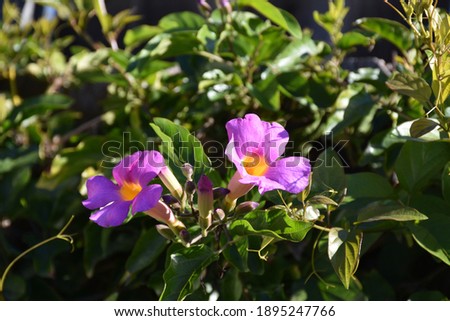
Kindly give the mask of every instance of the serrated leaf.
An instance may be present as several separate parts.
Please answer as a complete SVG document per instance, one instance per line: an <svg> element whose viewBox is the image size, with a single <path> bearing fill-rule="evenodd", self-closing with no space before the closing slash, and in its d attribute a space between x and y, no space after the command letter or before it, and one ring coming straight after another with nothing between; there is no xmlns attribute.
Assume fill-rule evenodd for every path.
<svg viewBox="0 0 450 321"><path fill-rule="evenodd" d="M153 263L159 256L163 252L167 245L167 240L160 235L155 228L151 229L143 232L137 241L131 253L126 262L125 268L131 273L135 273L147 267Z"/></svg>
<svg viewBox="0 0 450 321"><path fill-rule="evenodd" d="M275 209L277 210L260 210L254 211L246 215L242 218L233 222L230 227L230 231L235 234L242 235L256 235L272 237L277 239L286 240L297 242L303 240L313 225L313 223L291 219L284 210Z"/></svg>
<svg viewBox="0 0 450 321"><path fill-rule="evenodd" d="M399 93L416 99L421 102L428 102L431 95L432 91L430 87L426 81L422 78L416 75L408 73L395 73L391 79L386 82L386 84L390 89Z"/></svg>
<svg viewBox="0 0 450 321"><path fill-rule="evenodd" d="M247 6L251 7L257 11L261 14L266 17L279 26L290 33L295 37L300 38L302 37L302 31L297 19L288 12L282 9L278 8L266 0L238 0L238 4L242 6Z"/></svg>
<svg viewBox="0 0 450 321"><path fill-rule="evenodd" d="M332 228L329 233L328 238L328 256L335 271L347 290L349 288L351 279L356 271L359 263L362 240L362 233L353 230L347 231L340 228Z"/></svg>
<svg viewBox="0 0 450 321"><path fill-rule="evenodd" d="M438 126L439 125L437 121L427 118L422 118L413 122L410 128L410 132L411 136L417 138L422 136L428 133Z"/></svg>
<svg viewBox="0 0 450 321"><path fill-rule="evenodd" d="M363 18L357 20L355 24L363 29L374 33L387 40L396 46L400 49L404 51L408 50L412 46L413 42L413 35L411 31L399 22L383 18Z"/></svg>
<svg viewBox="0 0 450 321"><path fill-rule="evenodd" d="M169 264L163 275L163 277L165 284L164 289L159 299L172 301L179 300L183 300L193 291L193 284L198 278L201 272L210 264L218 259L218 255L205 245L201 245L188 248L184 248L171 254Z"/></svg>
<svg viewBox="0 0 450 321"><path fill-rule="evenodd" d="M358 215L358 221L354 224L359 224L365 222L369 222L386 220L399 221L412 221L425 220L429 218L417 210L413 208L404 206L395 202L391 201L381 201L379 202L374 202L365 207L361 209Z"/></svg>

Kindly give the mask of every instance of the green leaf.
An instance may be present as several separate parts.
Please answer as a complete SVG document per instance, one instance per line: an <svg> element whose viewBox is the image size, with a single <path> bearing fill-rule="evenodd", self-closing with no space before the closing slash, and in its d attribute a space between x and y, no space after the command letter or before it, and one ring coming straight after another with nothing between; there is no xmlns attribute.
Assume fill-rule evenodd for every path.
<svg viewBox="0 0 450 321"><path fill-rule="evenodd" d="M37 96L30 98L24 100L21 105L14 109L10 116L13 119L17 122L19 122L32 116L39 115L43 115L48 112L56 110L68 109L73 102L73 99L65 95L61 94L53 94L51 95L43 95Z"/></svg>
<svg viewBox="0 0 450 321"><path fill-rule="evenodd" d="M260 102L261 106L269 110L276 111L280 109L280 93L278 89L278 84L274 76L270 76L254 84L247 84L247 88L248 87L251 94Z"/></svg>
<svg viewBox="0 0 450 321"><path fill-rule="evenodd" d="M193 12L187 11L182 12L177 12L166 15L159 21L158 25L162 30L167 31L193 30L197 30L201 28L205 23L205 19L201 16Z"/></svg>
<svg viewBox="0 0 450 321"><path fill-rule="evenodd" d="M202 45L195 31L191 31L179 31L159 34L152 38L145 47L142 52L138 54L140 58L145 58L142 56L146 56L149 58L166 58L177 57L183 55L194 54Z"/></svg>
<svg viewBox="0 0 450 321"><path fill-rule="evenodd" d="M296 97L304 97L307 95L308 85L308 79L303 76L301 72L297 72L289 72L281 73L276 76L276 79L281 88L288 92L291 96Z"/></svg>
<svg viewBox="0 0 450 321"><path fill-rule="evenodd" d="M378 201L372 203L365 207L361 209L358 215L358 221L354 224L359 224L365 222L370 222L383 220L402 221L412 221L425 220L429 218L417 210L413 208L404 206L400 204L393 201Z"/></svg>
<svg viewBox="0 0 450 321"><path fill-rule="evenodd" d="M394 73L391 79L386 82L386 85L392 90L404 95L415 98L419 101L424 103L428 102L431 95L432 91L430 87L426 81L422 78L414 74L406 73Z"/></svg>
<svg viewBox="0 0 450 321"><path fill-rule="evenodd" d="M364 119L371 112L375 105L375 102L369 94L355 90L349 87L349 89L342 91L336 101L336 106L340 107L345 109L342 119L333 127L332 131L335 135L339 133L351 126L353 126Z"/></svg>
<svg viewBox="0 0 450 321"><path fill-rule="evenodd" d="M153 228L146 231L143 231L140 237L137 241L129 258L127 259L125 267L131 273L135 273L149 266L157 259L167 246L167 240L160 235L155 228Z"/></svg>
<svg viewBox="0 0 450 321"><path fill-rule="evenodd" d="M201 142L186 129L182 126L178 125L167 119L157 117L152 120L155 122L150 124L154 131L162 140L162 152L173 161L176 166L181 166L185 163L188 163L194 166L194 170L198 173L205 171L211 166L211 163L204 151Z"/></svg>
<svg viewBox="0 0 450 321"><path fill-rule="evenodd" d="M374 33L383 38L387 40L396 46L401 50L406 51L412 47L413 43L413 35L410 30L400 23L395 21L383 18L364 18L356 20L356 24L363 29Z"/></svg>
<svg viewBox="0 0 450 321"><path fill-rule="evenodd" d="M347 185L346 178L344 171L344 167L338 154L329 148L320 154L315 163L313 171L312 182L312 190L320 195L324 192L328 192L332 194L331 198L336 201L339 201L344 193Z"/></svg>
<svg viewBox="0 0 450 321"><path fill-rule="evenodd" d="M7 173L15 169L15 168L19 168L29 166L35 163L39 160L39 154L37 149L30 149L28 150L15 152L13 153L9 153L2 151L2 155L0 157L0 174Z"/></svg>
<svg viewBox="0 0 450 321"><path fill-rule="evenodd" d="M445 200L450 203L450 162L448 162L445 167L442 173L442 193L444 197Z"/></svg>
<svg viewBox="0 0 450 321"><path fill-rule="evenodd" d="M303 240L306 235L312 227L314 225L309 222L300 221L290 218L284 210L277 209L275 210L260 210L254 211L244 216L244 217L233 222L230 227L230 231L235 234L242 235L258 235L272 237L277 239L286 240L297 242Z"/></svg>
<svg viewBox="0 0 450 321"><path fill-rule="evenodd" d="M160 33L162 30L158 27L146 25L139 25L141 26L137 26L132 29L127 30L124 37L124 44L128 47L132 46L136 46L143 42L150 40L153 37Z"/></svg>
<svg viewBox="0 0 450 321"><path fill-rule="evenodd" d="M248 253L249 246L249 242L248 237L244 237L238 236L234 237L233 241L230 245L228 240L224 234L221 240L221 245L224 250L222 252L226 260L233 266L242 272L249 272L248 262L249 252Z"/></svg>
<svg viewBox="0 0 450 321"><path fill-rule="evenodd" d="M414 239L421 247L434 256L438 258L448 265L450 265L450 235L449 231L450 223L450 216L438 213L430 213L430 219L426 221L422 221L416 224L410 223L407 225L412 234Z"/></svg>
<svg viewBox="0 0 450 321"><path fill-rule="evenodd" d="M395 194L393 188L386 178L376 174L368 172L362 172L360 173L347 175L347 182L348 186L347 195L354 199L365 198L392 198Z"/></svg>
<svg viewBox="0 0 450 321"><path fill-rule="evenodd" d="M302 36L302 31L297 19L288 12L282 9L278 8L266 0L238 0L238 4L242 6L247 6L251 7L257 11L261 14L269 19L274 23L278 25L295 37L300 39Z"/></svg>
<svg viewBox="0 0 450 321"><path fill-rule="evenodd" d="M188 248L184 248L171 254L169 264L163 275L163 277L165 284L164 289L160 297L160 300L169 300L173 301L178 300L183 300L192 292L194 283L198 278L201 272L210 264L218 259L218 255L205 245L201 245Z"/></svg>
<svg viewBox="0 0 450 321"><path fill-rule="evenodd" d="M106 8L105 6L101 4L100 0L94 0L94 6L97 17L101 25L103 34L107 34L111 29L112 25L112 19L110 15L106 12ZM103 4L105 3L102 0Z"/></svg>
<svg viewBox="0 0 450 321"><path fill-rule="evenodd" d="M396 161L395 168L400 184L407 190L412 193L418 191L427 185L430 180L439 175L450 158L450 142L437 141L435 142L419 142L409 141L404 144Z"/></svg>
<svg viewBox="0 0 450 321"><path fill-rule="evenodd" d="M358 267L362 242L362 233L353 230L349 231L339 228L332 228L328 236L328 256L335 271L346 289L349 289L351 280Z"/></svg>
<svg viewBox="0 0 450 321"><path fill-rule="evenodd" d="M422 136L430 132L438 126L439 124L438 122L432 119L426 118L422 118L413 122L410 128L410 133L412 137L417 138Z"/></svg>
<svg viewBox="0 0 450 321"><path fill-rule="evenodd" d="M317 204L332 205L338 207L336 206L340 205L330 198L323 195L316 195L307 200L310 203Z"/></svg>
<svg viewBox="0 0 450 321"><path fill-rule="evenodd" d="M220 300L233 301L237 301L241 298L242 294L243 286L241 281L239 277L239 271L235 268L231 268L226 272L225 276L221 281L221 287Z"/></svg>
<svg viewBox="0 0 450 321"><path fill-rule="evenodd" d="M300 39L295 39L290 42L276 57L273 62L269 65L271 69L274 74L278 74L282 72L291 72L297 68L299 68L301 63L306 61L310 56L314 56L322 52L323 48L323 45L317 44L309 37L304 36Z"/></svg>
<svg viewBox="0 0 450 321"><path fill-rule="evenodd" d="M338 48L345 50L347 50L357 46L369 46L371 43L371 39L368 37L358 32L352 31L350 32L344 33L342 37L338 40L337 44L336 44Z"/></svg>

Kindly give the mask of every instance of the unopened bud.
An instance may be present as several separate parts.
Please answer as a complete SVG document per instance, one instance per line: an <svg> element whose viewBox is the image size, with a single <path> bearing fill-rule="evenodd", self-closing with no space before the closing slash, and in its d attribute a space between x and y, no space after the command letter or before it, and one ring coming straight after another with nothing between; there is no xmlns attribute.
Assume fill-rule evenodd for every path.
<svg viewBox="0 0 450 321"><path fill-rule="evenodd" d="M192 176L194 172L194 169L192 165L188 163L184 163L181 168L181 170L183 174L186 178L188 181L192 181Z"/></svg>
<svg viewBox="0 0 450 321"><path fill-rule="evenodd" d="M251 201L247 201L238 205L235 210L236 215L241 215L246 214L253 211L254 210L259 206L259 203Z"/></svg>
<svg viewBox="0 0 450 321"><path fill-rule="evenodd" d="M196 187L194 182L191 181L187 181L185 184L185 191L188 195L192 195L195 191Z"/></svg>
<svg viewBox="0 0 450 321"><path fill-rule="evenodd" d="M226 215L224 211L222 209L218 208L214 210L214 214L215 218L220 219L218 220L223 221L225 219Z"/></svg>
<svg viewBox="0 0 450 321"><path fill-rule="evenodd" d="M176 203L179 201L176 198L169 194L167 194L162 196L162 200L168 205L171 205Z"/></svg>
<svg viewBox="0 0 450 321"><path fill-rule="evenodd" d="M317 209L311 206L307 206L305 211L304 212L304 219L308 221L313 221L317 220L320 216L320 211Z"/></svg>
<svg viewBox="0 0 450 321"><path fill-rule="evenodd" d="M155 226L159 234L170 241L174 241L176 240L176 236L172 230L166 225L162 224L159 224Z"/></svg>
<svg viewBox="0 0 450 321"><path fill-rule="evenodd" d="M174 197L175 197L179 200L181 200L183 196L183 189L181 185L169 167L165 166L163 166L158 176Z"/></svg>
<svg viewBox="0 0 450 321"><path fill-rule="evenodd" d="M233 12L232 11L232 7L229 0L221 0L219 1L220 7L222 7L229 13Z"/></svg>
<svg viewBox="0 0 450 321"><path fill-rule="evenodd" d="M220 199L226 196L230 191L226 188L220 187L218 187L213 189L213 195L214 199Z"/></svg>

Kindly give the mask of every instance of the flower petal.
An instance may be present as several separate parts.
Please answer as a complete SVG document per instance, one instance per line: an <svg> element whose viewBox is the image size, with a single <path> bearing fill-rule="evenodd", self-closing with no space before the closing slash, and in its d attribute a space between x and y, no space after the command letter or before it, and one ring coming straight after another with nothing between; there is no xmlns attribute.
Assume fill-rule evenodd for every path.
<svg viewBox="0 0 450 321"><path fill-rule="evenodd" d="M163 188L158 184L155 184L144 187L140 192L135 198L132 203L132 214L139 212L143 212L149 210L155 206L158 202L161 197L162 192Z"/></svg>
<svg viewBox="0 0 450 321"><path fill-rule="evenodd" d="M121 225L125 220L127 218L131 202L116 201L102 208L98 211L94 213L90 216L90 220L91 220L100 226L105 227L111 227Z"/></svg>
<svg viewBox="0 0 450 321"><path fill-rule="evenodd" d="M114 168L112 172L114 178L118 184L120 186L121 186L126 182L132 182L130 176L130 172L132 168L134 163L138 161L141 154L141 152L140 151L131 155L124 157Z"/></svg>
<svg viewBox="0 0 450 321"><path fill-rule="evenodd" d="M133 163L132 167L130 171L130 178L133 182L137 182L143 187L147 186L151 180L157 176L161 170L165 165L164 159L162 155L157 151L151 150L153 151L145 151L141 152L137 161Z"/></svg>
<svg viewBox="0 0 450 321"><path fill-rule="evenodd" d="M264 176L258 177L261 179L257 183L259 191L262 194L268 191L276 189L282 189L294 194L300 193L309 183L309 178L311 171L311 167L308 159L301 157L288 157L279 160L273 163L265 174ZM246 183L247 176L240 181Z"/></svg>
<svg viewBox="0 0 450 321"><path fill-rule="evenodd" d="M231 156L230 150L234 149L236 154L241 160L250 153L255 153L265 157L267 163L272 163L283 154L289 138L287 131L280 124L273 122L272 123L263 121L255 114L248 114L243 118L238 118L228 121L226 125L229 141L227 148L227 155ZM234 160L230 158L230 160L234 162Z"/></svg>
<svg viewBox="0 0 450 321"><path fill-rule="evenodd" d="M117 183L121 186L126 182L138 183L143 187L147 185L152 179L158 175L162 167L165 166L163 156L159 152L151 150L153 151L139 151L124 158L113 170L113 176Z"/></svg>
<svg viewBox="0 0 450 321"><path fill-rule="evenodd" d="M85 207L92 210L102 207L113 201L121 199L118 192L119 187L106 177L102 176L95 176L88 179L86 183L88 198L82 202Z"/></svg>

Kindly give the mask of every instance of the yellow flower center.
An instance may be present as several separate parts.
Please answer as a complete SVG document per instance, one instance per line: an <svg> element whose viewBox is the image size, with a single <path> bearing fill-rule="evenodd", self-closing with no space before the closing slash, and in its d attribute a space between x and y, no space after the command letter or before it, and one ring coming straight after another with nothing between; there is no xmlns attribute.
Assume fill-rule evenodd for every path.
<svg viewBox="0 0 450 321"><path fill-rule="evenodd" d="M120 194L123 200L128 201L133 200L136 196L142 189L142 187L138 184L130 182L124 182L123 186L120 189Z"/></svg>
<svg viewBox="0 0 450 321"><path fill-rule="evenodd" d="M251 156L245 156L245 157L242 162L242 164L246 170L248 174L252 175L253 176L262 176L266 173L269 168L269 166L266 161L265 158L257 154L255 154Z"/></svg>

